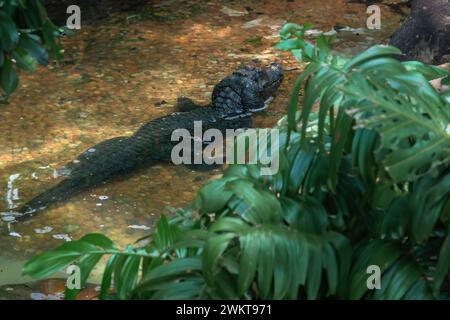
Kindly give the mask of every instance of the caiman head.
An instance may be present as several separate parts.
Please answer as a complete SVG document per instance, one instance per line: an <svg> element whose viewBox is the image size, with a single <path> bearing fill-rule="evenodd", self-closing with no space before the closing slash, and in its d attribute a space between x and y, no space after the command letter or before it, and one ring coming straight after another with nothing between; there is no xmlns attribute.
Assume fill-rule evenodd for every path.
<svg viewBox="0 0 450 320"><path fill-rule="evenodd" d="M222 116L227 119L250 116L256 112L266 109L273 98L283 79L283 70L280 64L276 63L272 63L263 69L251 66L247 66L235 72L221 81L214 87L212 98L212 106Z"/></svg>

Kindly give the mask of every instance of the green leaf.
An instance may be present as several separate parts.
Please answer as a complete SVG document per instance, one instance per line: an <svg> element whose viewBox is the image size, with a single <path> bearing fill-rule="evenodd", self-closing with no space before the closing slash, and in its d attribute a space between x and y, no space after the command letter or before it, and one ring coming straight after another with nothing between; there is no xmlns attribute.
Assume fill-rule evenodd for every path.
<svg viewBox="0 0 450 320"><path fill-rule="evenodd" d="M322 255L320 246L315 244L310 246L309 263L308 267L307 284L307 299L316 299L319 289L321 281L322 275Z"/></svg>
<svg viewBox="0 0 450 320"><path fill-rule="evenodd" d="M400 266L395 272L391 280L386 284L381 278L381 282L386 286L388 286L384 298L390 300L397 300L401 299L416 282L421 276L420 270L415 263L408 261L399 261Z"/></svg>
<svg viewBox="0 0 450 320"><path fill-rule="evenodd" d="M78 289L70 289L66 287L65 294L65 300L71 300L75 299L78 294L82 289L86 283L87 280L92 270L104 254L100 253L97 253L83 256L80 260L78 264L81 272L81 276L80 283L82 288Z"/></svg>
<svg viewBox="0 0 450 320"><path fill-rule="evenodd" d="M344 236L336 232L329 232L327 237L329 242L333 247L336 252L337 257L338 261L338 275L337 292L339 297L343 297L348 287L350 267L351 267L353 250L350 241ZM326 268L328 269L328 265Z"/></svg>
<svg viewBox="0 0 450 320"><path fill-rule="evenodd" d="M274 270L273 278L274 286L273 299L280 299L287 298L286 296L289 292L291 285L298 288L298 284L292 277L296 266L291 263L291 260L298 262L294 257L298 253L296 239L288 233L283 236L279 229L266 234L264 233L258 233L259 238L269 238L274 244L275 248L275 258L273 270ZM262 276L272 279L272 274L267 274ZM262 241L257 239L256 237L255 242L259 242Z"/></svg>
<svg viewBox="0 0 450 320"><path fill-rule="evenodd" d="M308 171L312 164L315 158L314 154L310 152L298 149L298 152L295 153L295 155L291 161L289 178L290 178L289 188L293 194L298 194L299 189L308 173ZM291 154L291 150L289 153Z"/></svg>
<svg viewBox="0 0 450 320"><path fill-rule="evenodd" d="M40 279L48 277L61 270L85 254L98 249L89 243L77 241L72 241L64 244L53 251L45 252L35 257L26 263L23 270L24 274L32 276L33 278Z"/></svg>
<svg viewBox="0 0 450 320"><path fill-rule="evenodd" d="M108 296L109 291L111 287L112 274L114 270L115 264L119 259L122 256L116 255L112 255L108 260L108 261L103 272L102 280L101 285L101 289L99 297L100 300L106 300Z"/></svg>
<svg viewBox="0 0 450 320"><path fill-rule="evenodd" d="M225 186L229 179L222 179L218 180L214 180L208 183L200 189L198 193L195 201L196 205L200 210L200 214L205 214L219 212L224 209L227 203L232 196L232 192L225 190Z"/></svg>
<svg viewBox="0 0 450 320"><path fill-rule="evenodd" d="M386 152L383 161L385 168L395 182L411 181L433 170L439 166L450 164L450 136L446 131L447 124L450 123L450 112L438 95L421 75L415 74L405 74L393 76L391 81L386 81L387 75L383 77L372 75L363 76L362 74L354 73L351 79L351 83L342 88L343 92L356 99L347 101L351 105L350 114L357 118L360 126L376 130L381 136L381 146ZM417 107L411 108L411 99L415 99Z"/></svg>
<svg viewBox="0 0 450 320"><path fill-rule="evenodd" d="M430 293L429 289L428 284L425 279L420 279L413 285L403 297L402 299L405 300L429 300L433 299L432 295Z"/></svg>
<svg viewBox="0 0 450 320"><path fill-rule="evenodd" d="M157 300L167 299L170 300L191 300L200 298L205 286L204 280L200 277L191 277L184 279L184 278L179 281L166 282L159 285L155 285L147 287L147 290L157 290L151 298Z"/></svg>
<svg viewBox="0 0 450 320"><path fill-rule="evenodd" d="M79 241L83 241L102 248L106 250L108 249L115 250L116 248L113 242L109 238L102 234L97 233L93 233L82 237Z"/></svg>
<svg viewBox="0 0 450 320"><path fill-rule="evenodd" d="M260 251L258 264L257 275L258 286L260 290L260 294L263 299L267 299L270 297L270 293L272 284L272 275L274 270L275 262L275 247L274 243L270 237L264 236L260 238Z"/></svg>
<svg viewBox="0 0 450 320"><path fill-rule="evenodd" d="M240 237L239 239L241 246L241 253L239 274L238 281L238 292L241 297L244 294L254 280L256 273L258 261L260 244L260 240L259 233L249 233L245 235Z"/></svg>
<svg viewBox="0 0 450 320"><path fill-rule="evenodd" d="M352 69L357 67L367 61L377 58L384 57L388 56L388 57L401 54L401 50L391 46L385 46L377 45L379 46L374 46L368 49L364 53L360 54L346 63L343 69L344 71L348 71Z"/></svg>
<svg viewBox="0 0 450 320"><path fill-rule="evenodd" d="M307 196L295 199L283 198L282 203L284 208L285 220L290 226L297 229L308 233L321 234L325 233L328 225L328 216L327 212L321 203L315 198Z"/></svg>
<svg viewBox="0 0 450 320"><path fill-rule="evenodd" d="M135 290L135 292L144 292L150 287L156 284L173 280L193 273L202 270L202 262L200 257L192 257L190 258L180 258L161 265L155 268L150 272L146 275L140 284Z"/></svg>
<svg viewBox="0 0 450 320"><path fill-rule="evenodd" d="M36 38L29 35L25 33L23 33L20 38L19 44L18 46L22 48L32 57L36 59L41 64L45 66L48 64L49 60L48 54L46 50L45 49Z"/></svg>
<svg viewBox="0 0 450 320"><path fill-rule="evenodd" d="M445 208L446 201L448 197L448 190L450 190L450 175L446 175L446 176L435 178L431 176L427 176L420 179L415 183L411 191L410 199L412 212L411 217L411 228L412 230L411 235L416 242L421 242L431 236L434 228Z"/></svg>
<svg viewBox="0 0 450 320"><path fill-rule="evenodd" d="M420 72L428 81L436 79L441 77L448 76L450 75L450 71L439 67L438 66L428 65L418 61L405 61L407 62L402 62L402 63L408 71L413 72Z"/></svg>
<svg viewBox="0 0 450 320"><path fill-rule="evenodd" d="M119 281L116 285L118 298L123 300L124 299L128 299L136 286L138 278L139 271L139 267L141 262L141 257L137 256L128 256L123 265L120 275Z"/></svg>
<svg viewBox="0 0 450 320"><path fill-rule="evenodd" d="M1 48L8 52L12 51L19 40L19 33L13 21L10 16L6 13L0 10L0 40Z"/></svg>
<svg viewBox="0 0 450 320"><path fill-rule="evenodd" d="M375 150L379 143L379 137L376 131L362 128L364 129L357 129L355 132L355 137L352 143L352 160L354 166L358 168L361 176L366 186L370 189L374 186L376 178L377 165L375 159Z"/></svg>
<svg viewBox="0 0 450 320"><path fill-rule="evenodd" d="M48 18L46 18L42 26L42 32L45 45L47 49L51 50L51 51L56 59L56 60L60 60L62 56L61 49L61 47L59 43L56 38L57 29L51 22Z"/></svg>
<svg viewBox="0 0 450 320"><path fill-rule="evenodd" d="M449 276L450 270L450 235L448 235L445 240L441 248L439 256L438 263L436 269L434 273L434 281L433 285L434 293L437 296L445 278Z"/></svg>
<svg viewBox="0 0 450 320"><path fill-rule="evenodd" d="M319 66L313 63L312 62L298 78L297 78L293 88L289 104L288 111L288 135L287 139L286 148L288 147L290 141L290 137L291 131L295 130L296 120L295 114L297 110L301 86L306 79L315 72L319 69ZM302 113L302 117L304 117L303 112Z"/></svg>
<svg viewBox="0 0 450 320"><path fill-rule="evenodd" d="M346 114L342 107L340 108L337 115L336 124L335 122L336 129L334 133L333 138L330 154L330 162L328 184L331 190L335 192L338 181L338 176L341 163L342 159L344 155L344 149L350 137L351 133L351 127L353 119Z"/></svg>
<svg viewBox="0 0 450 320"><path fill-rule="evenodd" d="M17 47L15 51L12 54L12 58L16 61L16 65L21 68L27 71L35 71L36 67L36 61L32 56L28 55L26 51L19 47Z"/></svg>
<svg viewBox="0 0 450 320"><path fill-rule="evenodd" d="M327 278L329 287L328 294L333 296L336 292L338 284L338 263L332 247L330 244L327 244L322 247L322 259L324 267L326 270Z"/></svg>
<svg viewBox="0 0 450 320"><path fill-rule="evenodd" d="M276 44L275 47L275 48L280 50L287 51L295 49L298 49L300 46L298 39L286 39L288 40L283 40Z"/></svg>
<svg viewBox="0 0 450 320"><path fill-rule="evenodd" d="M376 265L380 267L382 273L386 271L400 256L401 253L397 245L393 242L378 240L373 240L364 246L356 258L356 261L351 271L349 299L360 299L366 292L368 290L367 285L367 280L369 276L367 273L367 267L371 265Z"/></svg>
<svg viewBox="0 0 450 320"><path fill-rule="evenodd" d="M202 259L203 267L204 272L207 283L212 286L214 283L214 277L218 270L216 270L219 258L220 258L228 246L231 240L237 236L231 232L226 234L211 236L206 242Z"/></svg>
<svg viewBox="0 0 450 320"><path fill-rule="evenodd" d="M249 181L241 179L236 179L227 183L226 188L227 191L232 191L237 198L242 200L236 210L245 220L253 224L266 223L276 224L280 222L282 218L282 212L280 204L274 194L268 191L258 189Z"/></svg>
<svg viewBox="0 0 450 320"><path fill-rule="evenodd" d="M1 73L0 82L1 86L7 95L9 95L17 88L19 81L17 74L15 70L12 65L12 63L10 60L6 60L3 65L1 69Z"/></svg>
<svg viewBox="0 0 450 320"><path fill-rule="evenodd" d="M213 223L209 229L210 231L217 232L226 231L224 232L242 233L248 230L249 226L249 225L240 219L229 217L222 217Z"/></svg>

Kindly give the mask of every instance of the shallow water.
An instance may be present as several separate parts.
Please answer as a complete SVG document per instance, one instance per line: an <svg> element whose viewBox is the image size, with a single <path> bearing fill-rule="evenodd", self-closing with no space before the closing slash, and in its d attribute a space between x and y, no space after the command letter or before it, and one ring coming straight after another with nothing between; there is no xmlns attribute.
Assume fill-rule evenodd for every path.
<svg viewBox="0 0 450 320"><path fill-rule="evenodd" d="M23 203L59 181L54 172L89 147L107 138L130 134L147 121L172 112L177 96L185 95L200 103L208 103L214 85L229 73L246 64L265 64L272 61L280 61L287 68L300 66L289 54L276 51L272 46L278 41L277 31L287 21L300 23L312 22L317 29L327 31L338 25L364 29L366 19L365 6L360 4L344 4L344 0L288 1L269 0L256 2L255 1L166 1L150 4L138 12L117 13L99 22L96 27L86 25L73 36L63 40L65 51L64 61L60 66L54 63L31 74L21 73L19 90L11 97L9 105L0 105L0 212L6 212ZM182 207L192 201L198 188L207 180L220 174L221 170L206 172L195 172L180 166L163 164L126 175L74 197L62 205L53 207L25 222L11 226L0 221L0 285L30 281L20 275L20 265L27 259L38 253L55 247L71 239L77 239L87 233L102 232L123 246L152 231L155 222L161 214L170 214L166 207ZM383 29L376 31L351 31L338 34L337 49L352 54L376 43L385 43L388 37L399 24L401 18L382 6ZM255 127L271 127L285 113L291 85L299 70L288 73L276 99L265 113L255 117Z"/></svg>

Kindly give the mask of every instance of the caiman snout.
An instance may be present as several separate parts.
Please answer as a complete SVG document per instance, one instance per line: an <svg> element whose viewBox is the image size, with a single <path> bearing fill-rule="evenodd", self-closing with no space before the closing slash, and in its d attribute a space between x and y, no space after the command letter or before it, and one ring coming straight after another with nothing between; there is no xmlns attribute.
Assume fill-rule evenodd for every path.
<svg viewBox="0 0 450 320"><path fill-rule="evenodd" d="M283 80L283 69L280 63L272 63L265 68L265 69L267 76L268 81L267 82L264 86L264 94L266 99L270 99L269 98L274 96L277 90L281 84Z"/></svg>

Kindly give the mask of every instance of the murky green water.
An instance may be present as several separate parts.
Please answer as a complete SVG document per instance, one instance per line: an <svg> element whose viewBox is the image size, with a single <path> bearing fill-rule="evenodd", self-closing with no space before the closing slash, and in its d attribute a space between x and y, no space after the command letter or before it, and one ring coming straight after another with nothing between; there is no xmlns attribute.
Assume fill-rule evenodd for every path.
<svg viewBox="0 0 450 320"><path fill-rule="evenodd" d="M344 5L344 1L302 1L282 2L270 0L258 2L248 1L231 2L219 1L202 2L185 0L181 5L170 1L150 5L137 14L125 13L114 15L102 21L98 27L85 26L72 37L64 40L65 62L61 65L52 64L48 69L40 68L37 73L20 75L21 84L8 105L0 105L0 212L8 212L59 181L54 172L90 146L110 137L130 134L142 124L157 117L173 112L173 106L178 96L186 95L201 103L208 103L214 85L225 76L245 64L265 64L272 61L281 61L286 68L299 66L288 54L278 52L272 47L277 41L277 30L287 21L302 23L311 22L319 29L326 31L337 25L365 28L366 15L364 6L359 4ZM192 201L198 188L206 181L222 171L194 172L184 167L163 164L126 175L74 197L66 203L53 207L23 223L11 225L0 221L0 285L30 281L20 275L20 268L24 261L36 254L92 232L102 232L123 246L152 231L155 222L161 214L168 214L167 207L181 207ZM399 24L400 18L384 9L383 27L380 31L354 30L338 34L337 49L352 54L375 43L383 43ZM255 126L260 127L272 126L285 113L291 85L299 70L287 74L278 96L266 113L256 117ZM230 16L231 9L241 13ZM176 12L190 12L187 17ZM155 19L155 13L163 18ZM144 14L152 10L152 15Z"/></svg>

